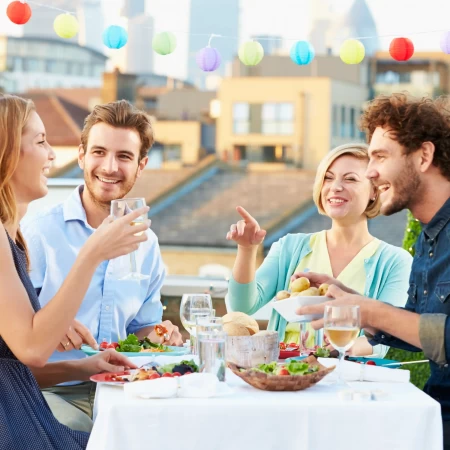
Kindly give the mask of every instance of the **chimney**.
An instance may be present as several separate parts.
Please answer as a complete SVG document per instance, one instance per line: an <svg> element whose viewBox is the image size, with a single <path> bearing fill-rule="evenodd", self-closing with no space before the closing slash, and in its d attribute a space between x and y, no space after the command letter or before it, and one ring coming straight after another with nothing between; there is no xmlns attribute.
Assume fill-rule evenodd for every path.
<svg viewBox="0 0 450 450"><path fill-rule="evenodd" d="M134 104L136 100L137 80L137 76L132 74L124 74L120 72L119 68L116 67L113 72L107 72L103 73L103 83L101 91L101 100L102 104L124 99Z"/></svg>

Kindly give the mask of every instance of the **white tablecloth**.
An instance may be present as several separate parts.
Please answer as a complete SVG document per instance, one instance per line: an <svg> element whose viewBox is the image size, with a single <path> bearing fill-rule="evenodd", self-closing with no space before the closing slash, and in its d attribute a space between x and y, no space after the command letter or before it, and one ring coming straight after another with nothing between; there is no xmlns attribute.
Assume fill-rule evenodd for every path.
<svg viewBox="0 0 450 450"><path fill-rule="evenodd" d="M351 383L352 388L360 390L382 390L388 393L387 399L380 401L358 402L341 400L335 388L324 381L306 391L290 392L266 392L252 388L228 370L227 383L233 390L229 396L207 399L174 398L168 399L139 399L126 397L121 386L98 385L95 412L96 418L87 450L141 450L145 448L156 448L190 450L297 450L301 449L320 450L379 450L383 449L408 450L442 450L442 424L439 404L410 383Z"/></svg>

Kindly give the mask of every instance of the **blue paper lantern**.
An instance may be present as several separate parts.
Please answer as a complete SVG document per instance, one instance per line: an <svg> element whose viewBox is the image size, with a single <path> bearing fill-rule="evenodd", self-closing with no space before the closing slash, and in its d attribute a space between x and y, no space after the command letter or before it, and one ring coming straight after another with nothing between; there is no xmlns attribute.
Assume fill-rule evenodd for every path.
<svg viewBox="0 0 450 450"><path fill-rule="evenodd" d="M206 72L211 72L216 70L220 66L221 62L221 57L217 49L207 46L202 49L197 53L196 58L196 62L200 69Z"/></svg>
<svg viewBox="0 0 450 450"><path fill-rule="evenodd" d="M105 29L103 33L103 41L105 46L112 49L119 49L125 46L128 40L128 33L122 26L112 25Z"/></svg>
<svg viewBox="0 0 450 450"><path fill-rule="evenodd" d="M440 46L443 52L447 54L450 54L450 31L446 31L442 36L440 42Z"/></svg>
<svg viewBox="0 0 450 450"><path fill-rule="evenodd" d="M314 49L311 44L307 41L296 41L292 46L290 52L290 56L293 62L299 65L306 65L310 63L314 59L315 53Z"/></svg>

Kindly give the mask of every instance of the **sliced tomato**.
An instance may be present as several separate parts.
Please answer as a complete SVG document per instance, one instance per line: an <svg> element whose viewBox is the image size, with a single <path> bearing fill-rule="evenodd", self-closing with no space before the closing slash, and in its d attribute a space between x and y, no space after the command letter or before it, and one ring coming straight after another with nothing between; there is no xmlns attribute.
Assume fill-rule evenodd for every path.
<svg viewBox="0 0 450 450"><path fill-rule="evenodd" d="M107 348L111 348L115 349L120 346L119 345L117 342L114 342L109 344L108 343Z"/></svg>
<svg viewBox="0 0 450 450"><path fill-rule="evenodd" d="M156 379L161 377L158 373L154 373L150 375L148 379L151 380Z"/></svg>
<svg viewBox="0 0 450 450"><path fill-rule="evenodd" d="M368 365L375 365L376 367L376 362L372 360L367 361L365 364Z"/></svg>
<svg viewBox="0 0 450 450"><path fill-rule="evenodd" d="M279 347L281 350L285 350L287 348L286 343L282 342L280 342Z"/></svg>
<svg viewBox="0 0 450 450"><path fill-rule="evenodd" d="M102 342L99 347L101 349L107 349L109 344L106 342Z"/></svg>
<svg viewBox="0 0 450 450"><path fill-rule="evenodd" d="M288 344L288 347L291 348L299 348L299 345L293 342L292 342Z"/></svg>
<svg viewBox="0 0 450 450"><path fill-rule="evenodd" d="M173 372L172 376L173 375L175 377L180 377L181 375L181 373L177 372Z"/></svg>
<svg viewBox="0 0 450 450"><path fill-rule="evenodd" d="M289 371L286 369L285 368L281 369L278 373L278 375L290 375Z"/></svg>
<svg viewBox="0 0 450 450"><path fill-rule="evenodd" d="M167 372L163 374L162 377L173 377L173 374Z"/></svg>

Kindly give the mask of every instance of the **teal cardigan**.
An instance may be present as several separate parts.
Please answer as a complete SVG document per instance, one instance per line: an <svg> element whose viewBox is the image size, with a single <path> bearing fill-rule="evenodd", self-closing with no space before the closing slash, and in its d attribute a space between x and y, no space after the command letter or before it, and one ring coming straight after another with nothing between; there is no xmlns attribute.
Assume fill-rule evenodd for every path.
<svg viewBox="0 0 450 450"><path fill-rule="evenodd" d="M241 311L250 315L256 312L273 299L278 291L287 290L292 276L300 261L312 251L309 245L311 234L288 234L273 244L266 258L256 273L255 279L249 283L243 284L236 282L232 276L229 282L227 304L232 311ZM364 260L366 279L364 295L399 307L405 306L406 301L412 260L412 256L405 250L380 241L380 245L373 256ZM267 329L279 331L280 340L284 338L287 322L273 309ZM386 354L388 347L384 346L376 346L377 352Z"/></svg>

